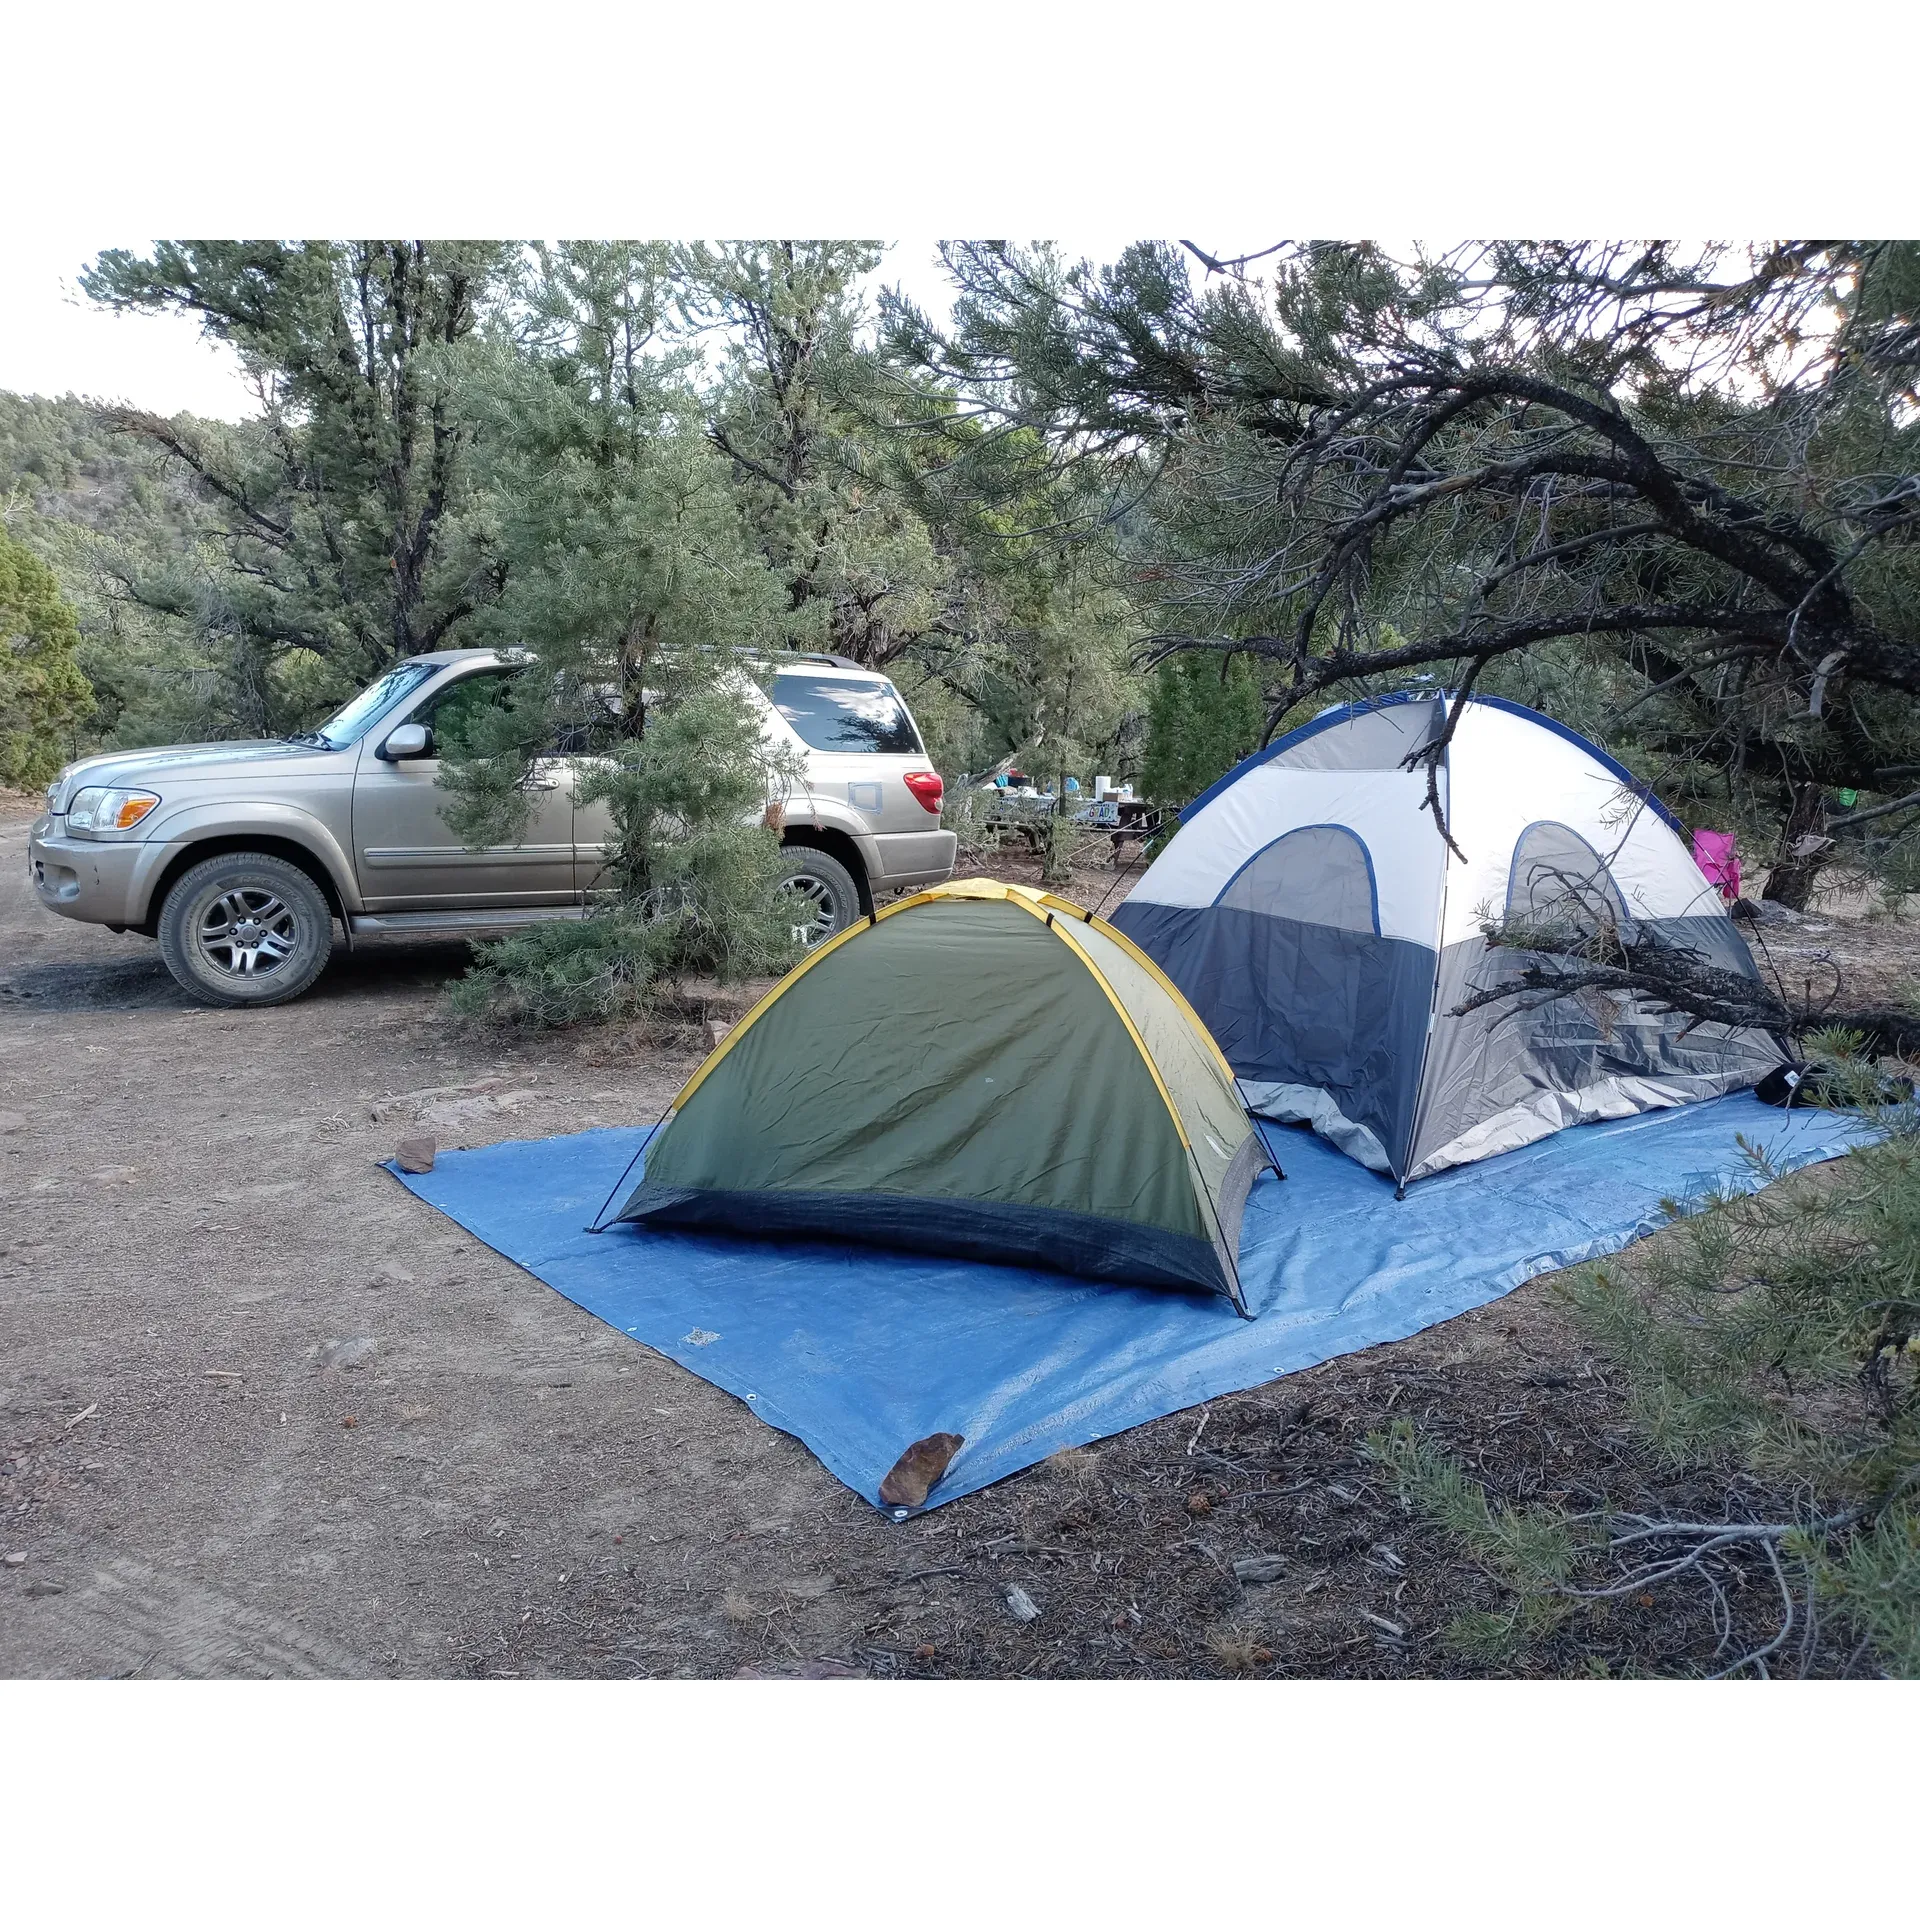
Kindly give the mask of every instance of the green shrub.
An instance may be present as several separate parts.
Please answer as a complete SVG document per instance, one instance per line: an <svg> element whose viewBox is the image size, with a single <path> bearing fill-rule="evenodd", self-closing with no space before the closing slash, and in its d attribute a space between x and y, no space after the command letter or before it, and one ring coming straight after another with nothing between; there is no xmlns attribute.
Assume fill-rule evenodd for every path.
<svg viewBox="0 0 1920 1920"><path fill-rule="evenodd" d="M1724 1489L1724 1504L1692 1517L1569 1513L1544 1505L1502 1506L1404 1422L1369 1443L1402 1495L1510 1592L1509 1609L1455 1621L1456 1642L1492 1661L1567 1619L1581 1602L1620 1599L1675 1579L1735 1567L1779 1594L1780 1635L1767 1645L1721 1647L1723 1672L1763 1665L1790 1644L1804 1671L1835 1615L1889 1674L1920 1677L1920 1110L1911 1099L1880 1105L1888 1087L1881 1070L1852 1058L1846 1036L1827 1035L1831 1101L1864 1104L1877 1131L1840 1161L1738 1197L1715 1197L1653 1238L1638 1259L1576 1271L1561 1284L1581 1324L1611 1356L1627 1391L1627 1411L1649 1454ZM1756 1171L1775 1172L1750 1145ZM1735 1493L1740 1480L1769 1491Z"/></svg>
<svg viewBox="0 0 1920 1920"><path fill-rule="evenodd" d="M1216 656L1188 653L1166 661L1157 671L1150 698L1148 743L1143 768L1143 787L1148 796L1167 809L1182 807L1259 745L1265 714L1260 685L1246 656L1231 656L1224 665Z"/></svg>

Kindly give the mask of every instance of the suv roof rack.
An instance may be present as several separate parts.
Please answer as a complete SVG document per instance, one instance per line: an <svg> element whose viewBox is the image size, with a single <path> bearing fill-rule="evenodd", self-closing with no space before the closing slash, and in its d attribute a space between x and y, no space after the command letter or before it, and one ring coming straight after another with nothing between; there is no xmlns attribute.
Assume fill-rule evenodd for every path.
<svg viewBox="0 0 1920 1920"><path fill-rule="evenodd" d="M777 669L785 663L804 662L825 665L839 669L873 674L879 677L886 677L882 669L868 666L845 656L829 652L788 649L763 648L755 646L733 646L725 650Z"/></svg>
<svg viewBox="0 0 1920 1920"><path fill-rule="evenodd" d="M828 652L808 651L794 651L784 657L830 665L841 669L859 671L878 671L865 668L858 662L844 656Z"/></svg>

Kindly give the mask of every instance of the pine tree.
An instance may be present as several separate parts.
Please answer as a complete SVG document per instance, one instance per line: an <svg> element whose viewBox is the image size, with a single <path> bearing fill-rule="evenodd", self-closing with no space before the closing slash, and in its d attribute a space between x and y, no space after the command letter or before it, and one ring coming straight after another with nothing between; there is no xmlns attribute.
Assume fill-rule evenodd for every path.
<svg viewBox="0 0 1920 1920"><path fill-rule="evenodd" d="M1694 1468L1712 1491L1694 1511L1647 1516L1579 1503L1496 1503L1411 1421L1373 1439L1370 1446L1407 1498L1488 1571L1508 1597L1501 1608L1459 1617L1454 1638L1488 1664L1524 1663L1542 1637L1579 1626L1583 1610L1664 1590L1664 1605L1697 1605L1700 1671L1870 1671L1920 1677L1920 1107L1855 1056L1850 1037L1827 1035L1828 1098L1865 1107L1884 1140L1867 1138L1843 1161L1675 1220L1638 1258L1576 1271L1560 1284L1570 1305L1626 1387L1626 1409L1650 1457ZM1737 1638L1724 1594L1744 1588L1765 1597L1764 1627Z"/></svg>
<svg viewBox="0 0 1920 1920"><path fill-rule="evenodd" d="M792 949L773 896L781 871L777 836L761 821L781 769L769 763L745 680L780 628L780 584L748 537L726 460L709 444L683 352L661 334L666 310L665 251L639 245L583 243L534 250L473 401L484 428L483 504L506 564L506 589L475 625L478 635L529 655L512 704L493 711L445 757L446 818L476 845L515 835L535 757L561 737L592 756L577 773L577 803L606 806L613 826L606 897L586 921L551 925L488 949L455 1000L467 1010L555 1025L641 1010L660 977L691 969L730 977L784 966Z"/></svg>
<svg viewBox="0 0 1920 1920"><path fill-rule="evenodd" d="M1802 905L1826 864L1857 861L1875 836L1920 830L1920 646L1912 623L1920 517L1920 249L1911 242L1781 241L1738 245L1611 241L1487 243L1398 259L1373 243L1290 243L1264 254L1257 271L1161 243L1136 243L1110 265L1066 267L1051 252L982 241L946 249L963 289L951 329L918 334L920 361L959 384L976 416L1043 435L1063 459L1101 467L1133 508L1129 547L1158 644L1258 660L1271 722L1291 708L1416 684L1497 687L1551 653L1591 690L1613 683L1588 720L1614 752L1655 774L1665 798L1754 826L1774 897ZM1855 812L1828 806L1829 789L1855 789L1869 803ZM1114 509L1088 488L1084 528Z"/></svg>
<svg viewBox="0 0 1920 1920"><path fill-rule="evenodd" d="M119 311L172 311L195 316L209 336L233 345L261 395L262 420L235 428L107 408L108 424L164 451L194 482L221 519L228 561L209 582L166 568L129 573L125 590L141 603L185 621L206 621L209 588L219 600L213 617L265 670L291 650L327 663L341 692L400 658L450 644L499 587L498 567L468 509L473 422L465 404L483 307L508 251L495 243L366 240L309 242L161 241L149 258L110 249L81 278L90 296Z"/></svg>
<svg viewBox="0 0 1920 1920"><path fill-rule="evenodd" d="M676 248L671 267L679 310L690 327L719 335L723 345L718 381L709 397L709 432L730 463L752 535L786 593L779 638L787 647L833 651L882 670L943 624L954 609L955 569L899 472L913 417L931 401L887 378L871 349L857 339L864 321L858 285L879 263L882 249L870 242L771 241Z"/></svg>

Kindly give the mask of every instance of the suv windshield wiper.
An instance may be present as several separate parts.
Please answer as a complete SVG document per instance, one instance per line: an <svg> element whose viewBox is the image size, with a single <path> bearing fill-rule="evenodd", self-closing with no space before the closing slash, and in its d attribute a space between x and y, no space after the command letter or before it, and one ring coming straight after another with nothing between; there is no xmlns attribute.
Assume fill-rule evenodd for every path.
<svg viewBox="0 0 1920 1920"><path fill-rule="evenodd" d="M334 744L322 731L315 730L282 737L283 743L314 747L329 751L336 750Z"/></svg>

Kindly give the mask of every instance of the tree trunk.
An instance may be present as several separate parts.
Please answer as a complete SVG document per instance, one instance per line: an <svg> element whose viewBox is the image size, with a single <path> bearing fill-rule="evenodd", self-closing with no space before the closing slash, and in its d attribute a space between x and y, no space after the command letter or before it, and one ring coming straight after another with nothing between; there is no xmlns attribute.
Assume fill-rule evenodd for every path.
<svg viewBox="0 0 1920 1920"><path fill-rule="evenodd" d="M1814 783L1799 788L1781 835L1780 848L1761 897L1796 911L1806 912L1817 877L1830 857L1833 843L1825 833L1826 815L1824 790Z"/></svg>

